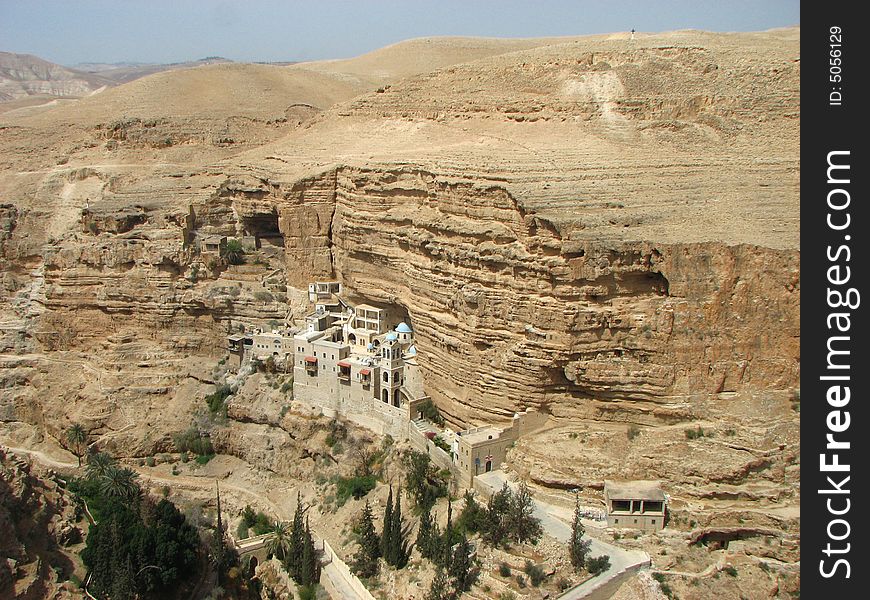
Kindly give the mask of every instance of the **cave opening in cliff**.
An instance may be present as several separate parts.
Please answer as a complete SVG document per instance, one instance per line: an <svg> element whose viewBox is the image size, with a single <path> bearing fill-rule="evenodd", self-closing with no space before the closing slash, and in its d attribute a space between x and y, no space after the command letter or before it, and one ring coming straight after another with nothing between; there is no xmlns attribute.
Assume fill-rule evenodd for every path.
<svg viewBox="0 0 870 600"><path fill-rule="evenodd" d="M270 246L283 248L284 244L284 238L279 229L277 212L270 213L260 213L242 217L241 221L243 233L246 236L254 238L256 248L260 248L264 246Z"/></svg>

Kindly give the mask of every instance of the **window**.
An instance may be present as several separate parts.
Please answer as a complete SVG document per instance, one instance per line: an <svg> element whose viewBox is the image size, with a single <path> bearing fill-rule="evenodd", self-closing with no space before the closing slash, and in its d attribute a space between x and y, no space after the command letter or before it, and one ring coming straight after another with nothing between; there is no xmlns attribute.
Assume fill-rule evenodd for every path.
<svg viewBox="0 0 870 600"><path fill-rule="evenodd" d="M651 522L651 524L655 525L656 524L656 520L654 519L652 519Z"/></svg>
<svg viewBox="0 0 870 600"><path fill-rule="evenodd" d="M617 518L615 518L614 521L614 523L619 523L619 519Z"/></svg>
<svg viewBox="0 0 870 600"><path fill-rule="evenodd" d="M383 382L385 383L389 383L389 374L386 372L384 372L383 377Z"/></svg>

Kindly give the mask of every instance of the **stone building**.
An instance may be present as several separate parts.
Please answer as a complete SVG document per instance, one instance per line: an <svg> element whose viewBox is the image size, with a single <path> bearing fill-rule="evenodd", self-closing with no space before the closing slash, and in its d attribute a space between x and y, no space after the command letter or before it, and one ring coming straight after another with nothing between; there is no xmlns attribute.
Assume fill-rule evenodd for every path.
<svg viewBox="0 0 870 600"><path fill-rule="evenodd" d="M294 352L294 331L287 329L275 329L267 332L261 329L254 329L249 332L231 334L227 336L227 349L230 354L237 357L239 366L245 359L265 361L271 358L280 369L291 368L293 364Z"/></svg>
<svg viewBox="0 0 870 600"><path fill-rule="evenodd" d="M660 531L664 526L667 508L667 497L661 488L660 482L639 480L622 482L618 482L606 480L604 488L605 501L607 508L607 522L609 527L635 528L650 531Z"/></svg>
<svg viewBox="0 0 870 600"><path fill-rule="evenodd" d="M471 487L474 476L499 469L506 459L507 451L521 436L542 427L547 419L547 415L528 409L524 412L515 414L511 425L505 428L499 428L489 425L465 430L456 433L452 441L453 459L460 473L461 484Z"/></svg>
<svg viewBox="0 0 870 600"><path fill-rule="evenodd" d="M522 435L540 427L546 422L547 415L530 410L516 414L508 427L482 426L458 432L437 427L425 419L423 407L431 401L425 394L412 327L402 320L391 327L389 311L367 304L352 306L340 297L341 286L334 282L317 282L309 286L309 297L315 308L305 318L305 328L294 336L292 342L294 399L327 416L340 416L364 426L382 435L388 434L399 440L408 440L441 468L449 469L462 485L470 487L476 475L500 468L511 445Z"/></svg>
<svg viewBox="0 0 870 600"><path fill-rule="evenodd" d="M227 244L227 237L218 235L209 235L202 238L200 242L200 253L223 255Z"/></svg>
<svg viewBox="0 0 870 600"><path fill-rule="evenodd" d="M408 374L419 369L416 360L404 361L415 356L412 327L401 321L393 331L388 328L386 310L368 305L351 306L340 298L338 285L327 282L309 285L309 296L315 303L314 311L305 317L306 328L293 337L294 369L294 398L329 416L343 416L381 434L388 434L399 439L407 439L410 420L410 399L415 396L405 387ZM409 379L417 382L421 378L416 374Z"/></svg>

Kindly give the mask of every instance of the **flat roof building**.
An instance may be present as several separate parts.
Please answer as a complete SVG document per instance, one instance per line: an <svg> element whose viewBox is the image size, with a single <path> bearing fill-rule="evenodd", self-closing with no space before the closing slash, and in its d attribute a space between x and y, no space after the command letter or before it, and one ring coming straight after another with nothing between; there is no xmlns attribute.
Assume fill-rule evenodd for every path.
<svg viewBox="0 0 870 600"><path fill-rule="evenodd" d="M604 487L605 502L607 507L607 518L608 526L617 527L633 528L651 531L661 530L664 526L667 508L667 497L658 481L639 480L629 481L612 481L606 480Z"/></svg>

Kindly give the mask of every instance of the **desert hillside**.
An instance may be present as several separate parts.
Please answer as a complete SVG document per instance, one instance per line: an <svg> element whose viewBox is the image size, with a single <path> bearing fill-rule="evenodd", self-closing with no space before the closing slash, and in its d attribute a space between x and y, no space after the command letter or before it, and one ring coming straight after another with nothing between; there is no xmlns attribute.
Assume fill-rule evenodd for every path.
<svg viewBox="0 0 870 600"><path fill-rule="evenodd" d="M349 300L383 307L412 324L426 391L453 427L506 423L515 412L533 407L552 415L552 428L520 441L509 457L510 470L555 495L580 487L596 498L607 478L663 479L684 526L781 532L776 546L750 540L740 547L753 575L743 583L709 581L709 594L771 598L795 571L799 505L800 243L799 221L800 31L795 28L747 34L716 34L696 31L533 40L431 38L406 42L353 59L282 66L223 64L159 73L63 105L0 112L0 366L2 435L11 446L33 446L59 440L70 422L83 422L93 437L122 456L143 457L172 450L172 435L187 428L211 383L231 325L304 324L309 281L339 280ZM293 443L273 420L245 414L215 435L220 451L281 475L295 470L274 457ZM228 266L202 256L188 239L216 235L270 239L242 265ZM752 562L761 553L783 565L772 575ZM692 550L691 566L701 572L713 559Z"/></svg>

